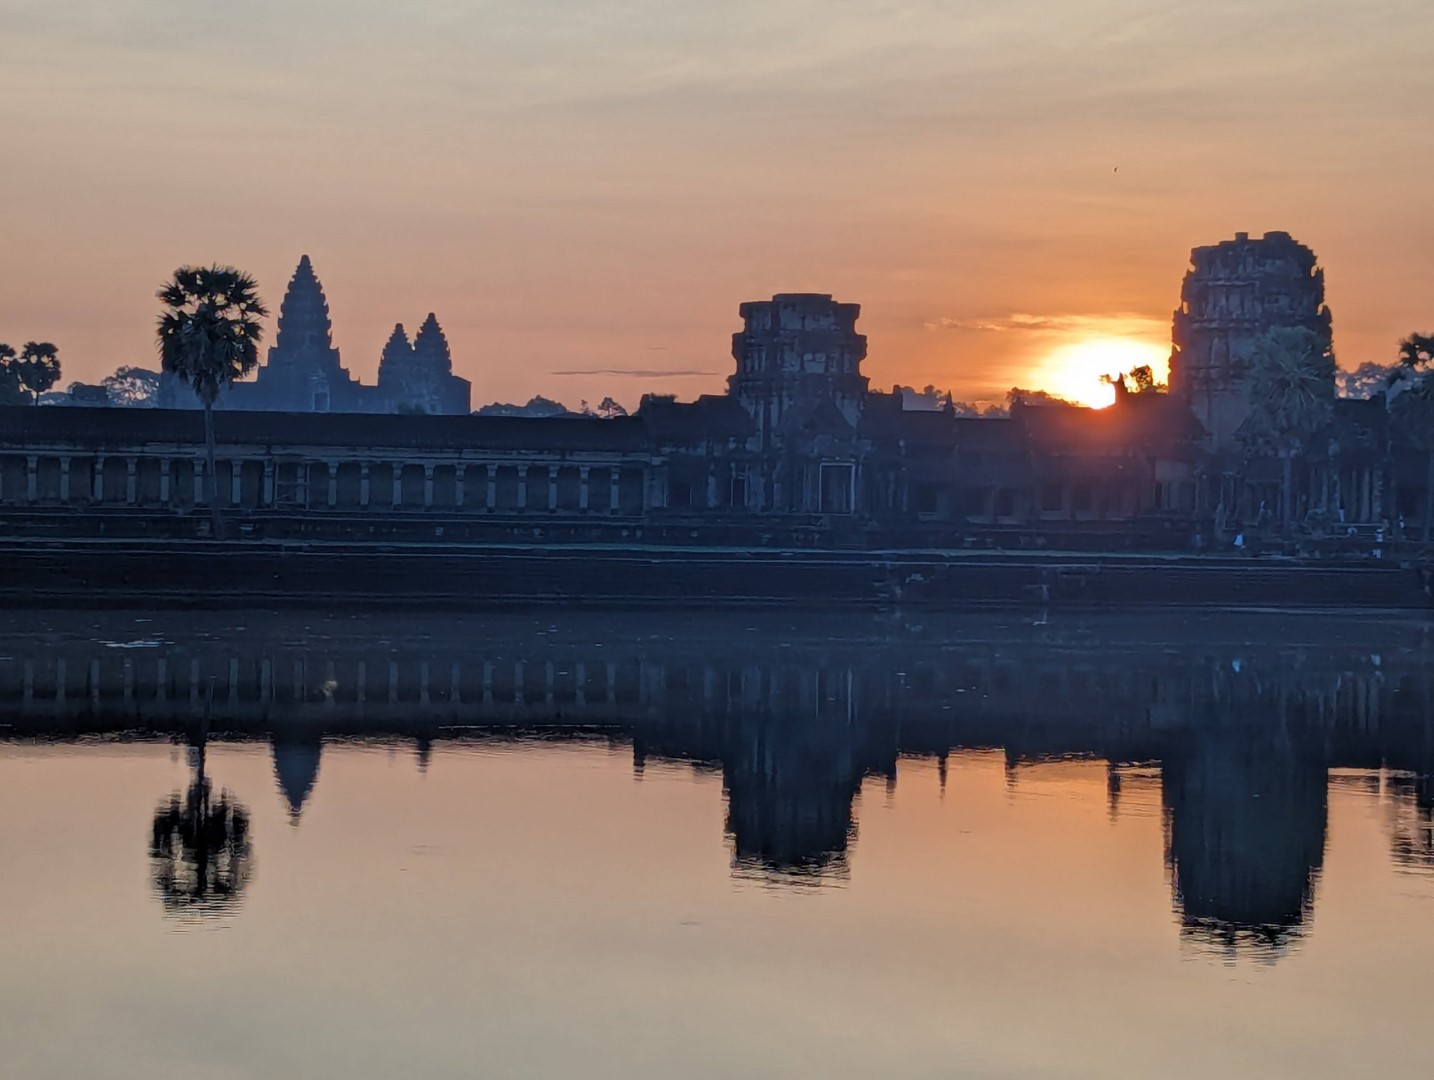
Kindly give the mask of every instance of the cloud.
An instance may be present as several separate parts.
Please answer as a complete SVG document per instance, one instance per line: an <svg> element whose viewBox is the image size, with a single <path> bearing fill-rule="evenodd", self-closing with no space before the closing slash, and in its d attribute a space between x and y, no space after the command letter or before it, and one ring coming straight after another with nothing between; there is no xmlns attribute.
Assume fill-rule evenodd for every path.
<svg viewBox="0 0 1434 1080"><path fill-rule="evenodd" d="M991 333L1008 333L1070 336L1070 335L1150 337L1161 337L1167 330L1166 322L1146 315L1131 313L1041 315L1017 312L1003 317L982 318L944 317L923 324L927 330Z"/></svg>
<svg viewBox="0 0 1434 1080"><path fill-rule="evenodd" d="M619 377L644 378L666 378L712 376L720 373L714 371L694 369L613 368L596 368L594 369L574 369L549 371L549 374L556 376L582 376L601 375Z"/></svg>

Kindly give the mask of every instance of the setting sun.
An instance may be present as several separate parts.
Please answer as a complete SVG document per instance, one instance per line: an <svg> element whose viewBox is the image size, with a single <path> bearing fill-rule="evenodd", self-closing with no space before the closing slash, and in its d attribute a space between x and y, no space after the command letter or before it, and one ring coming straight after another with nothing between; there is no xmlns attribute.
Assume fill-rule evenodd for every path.
<svg viewBox="0 0 1434 1080"><path fill-rule="evenodd" d="M1102 409L1114 402L1114 387L1102 380L1103 376L1127 373L1142 365L1149 365L1158 381L1165 381L1168 371L1169 347L1152 342L1120 337L1102 337L1073 342L1058 347L1039 363L1032 376L1033 386L1072 402Z"/></svg>

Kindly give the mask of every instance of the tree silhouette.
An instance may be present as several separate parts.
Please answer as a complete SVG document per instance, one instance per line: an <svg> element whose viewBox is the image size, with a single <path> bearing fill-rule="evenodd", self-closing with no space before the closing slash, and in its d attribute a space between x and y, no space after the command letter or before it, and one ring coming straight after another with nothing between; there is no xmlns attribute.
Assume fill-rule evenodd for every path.
<svg viewBox="0 0 1434 1080"><path fill-rule="evenodd" d="M1397 436L1426 453L1426 500L1422 528L1422 538L1426 543L1431 537L1431 516L1434 512L1434 377L1434 335L1412 334L1400 344L1398 364L1389 377L1390 389L1399 388L1390 405L1390 411Z"/></svg>
<svg viewBox="0 0 1434 1080"><path fill-rule="evenodd" d="M181 267L157 295L167 308L158 321L158 344L163 372L172 373L193 389L204 409L207 476L206 489L217 535L223 533L215 478L215 441L212 408L223 388L251 371L258 363L258 347L263 331L258 320L269 313L257 294L255 279L231 267L214 265L208 268Z"/></svg>
<svg viewBox="0 0 1434 1080"><path fill-rule="evenodd" d="M206 772L203 736L194 751L194 776L182 799L178 791L159 805L153 817L150 853L154 889L167 913L203 917L227 913L236 905L252 871L248 810L225 789L215 798Z"/></svg>
<svg viewBox="0 0 1434 1080"><path fill-rule="evenodd" d="M1266 332L1256 341L1251 357L1250 411L1238 434L1251 453L1277 455L1282 465L1281 494L1281 519L1286 529L1291 525L1293 494L1293 460L1304 451L1309 438L1331 421L1333 413L1335 362L1327 340L1305 328L1278 327Z"/></svg>
<svg viewBox="0 0 1434 1080"><path fill-rule="evenodd" d="M121 366L112 374L102 380L111 404L118 406L148 408L156 405L160 387L161 376L159 372L134 366Z"/></svg>
<svg viewBox="0 0 1434 1080"><path fill-rule="evenodd" d="M10 345L0 344L0 404L33 404L38 401L39 395L50 389L59 379L60 365L57 348L51 343L30 341L25 344L19 354Z"/></svg>

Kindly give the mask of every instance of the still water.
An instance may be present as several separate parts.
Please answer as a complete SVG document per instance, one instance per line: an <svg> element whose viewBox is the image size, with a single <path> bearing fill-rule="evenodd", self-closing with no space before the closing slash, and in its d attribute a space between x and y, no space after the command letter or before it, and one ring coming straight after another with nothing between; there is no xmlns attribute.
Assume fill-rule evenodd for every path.
<svg viewBox="0 0 1434 1080"><path fill-rule="evenodd" d="M997 616L944 620L641 616L77 615L0 615L0 1065L5 1078L514 1077L1139 1077L1424 1075L1428 1062L1427 1003L1434 976L1434 654L1423 620L1367 616Z"/></svg>

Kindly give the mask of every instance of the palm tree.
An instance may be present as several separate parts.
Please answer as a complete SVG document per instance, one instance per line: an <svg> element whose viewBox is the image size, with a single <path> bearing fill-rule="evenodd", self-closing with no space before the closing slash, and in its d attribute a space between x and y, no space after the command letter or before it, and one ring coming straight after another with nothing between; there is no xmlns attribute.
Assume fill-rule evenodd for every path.
<svg viewBox="0 0 1434 1080"><path fill-rule="evenodd" d="M1293 514L1293 461L1304 449L1309 438L1330 422L1333 413L1335 362L1327 339L1305 328L1280 327L1269 330L1257 340L1251 354L1250 412L1239 430L1240 438L1252 453L1275 454L1282 461L1281 514L1285 529L1289 528Z"/></svg>
<svg viewBox="0 0 1434 1080"><path fill-rule="evenodd" d="M252 873L249 811L225 789L216 798L205 770L204 736L202 732L197 746L192 750L193 778L182 801L178 791L159 805L153 817L150 853L154 889L167 913L201 916L223 914L235 906Z"/></svg>
<svg viewBox="0 0 1434 1080"><path fill-rule="evenodd" d="M1426 453L1426 498L1421 537L1426 543L1431 537L1431 517L1434 513L1434 376L1434 335L1412 334L1401 343L1398 365L1389 377L1390 389L1400 388L1389 404L1396 435Z"/></svg>
<svg viewBox="0 0 1434 1080"><path fill-rule="evenodd" d="M174 277L157 294L167 309L158 320L158 343L163 371L174 375L193 389L204 408L207 469L206 495L218 534L222 528L215 479L215 442L212 407L224 387L251 371L258 362L258 347L263 331L258 320L268 315L253 278L231 267L215 265L207 268L184 266L175 271Z"/></svg>

